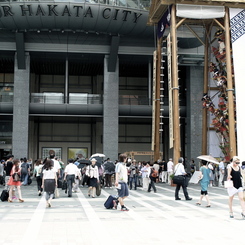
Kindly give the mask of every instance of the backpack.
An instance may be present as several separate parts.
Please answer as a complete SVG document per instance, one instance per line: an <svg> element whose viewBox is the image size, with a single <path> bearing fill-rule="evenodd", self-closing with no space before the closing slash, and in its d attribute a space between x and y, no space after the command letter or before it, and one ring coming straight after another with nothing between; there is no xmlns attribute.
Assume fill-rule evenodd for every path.
<svg viewBox="0 0 245 245"><path fill-rule="evenodd" d="M158 176L158 172L157 171L152 169L151 176L151 177L156 178Z"/></svg>
<svg viewBox="0 0 245 245"><path fill-rule="evenodd" d="M21 174L25 175L28 174L28 164L29 163L25 162L21 165Z"/></svg>

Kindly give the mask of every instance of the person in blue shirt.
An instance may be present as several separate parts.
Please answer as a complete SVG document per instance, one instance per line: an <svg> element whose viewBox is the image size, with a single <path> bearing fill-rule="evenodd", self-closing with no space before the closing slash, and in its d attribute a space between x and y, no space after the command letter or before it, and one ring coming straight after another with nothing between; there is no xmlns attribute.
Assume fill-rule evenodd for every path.
<svg viewBox="0 0 245 245"><path fill-rule="evenodd" d="M202 163L202 167L200 169L200 179L201 191L201 195L199 201L195 204L197 205L201 205L202 200L204 196L205 196L207 203L206 207L211 207L209 198L208 193L208 188L210 180L210 170L207 165L207 161L203 160L200 162Z"/></svg>

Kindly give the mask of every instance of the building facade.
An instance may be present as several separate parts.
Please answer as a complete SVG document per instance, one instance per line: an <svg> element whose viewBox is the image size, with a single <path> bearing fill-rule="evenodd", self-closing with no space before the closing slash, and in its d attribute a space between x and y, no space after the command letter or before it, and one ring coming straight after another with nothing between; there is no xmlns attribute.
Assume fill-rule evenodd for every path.
<svg viewBox="0 0 245 245"><path fill-rule="evenodd" d="M93 153L102 152L113 160L117 159L119 153L130 151L150 151L152 140L152 101L153 79L153 53L156 47L156 36L154 27L147 25L148 12L150 1L101 1L0 1L0 123L1 127L0 140L0 153L2 158L11 152L17 157L42 158L48 156L49 150L54 149L57 156L65 160L69 157L74 157L79 154L89 157ZM190 158L202 151L197 139L201 128L200 119L202 107L198 104L202 95L202 71L203 50L199 43L189 36L182 28L179 32L180 41L179 45L180 61L180 93L182 141L183 154ZM163 127L161 132L163 158L168 158L171 154L168 145L168 95L164 91L165 103L162 107ZM163 46L163 59L167 56ZM167 75L165 87L167 92ZM146 157L138 160L148 160ZM163 68L167 69L167 63Z"/></svg>

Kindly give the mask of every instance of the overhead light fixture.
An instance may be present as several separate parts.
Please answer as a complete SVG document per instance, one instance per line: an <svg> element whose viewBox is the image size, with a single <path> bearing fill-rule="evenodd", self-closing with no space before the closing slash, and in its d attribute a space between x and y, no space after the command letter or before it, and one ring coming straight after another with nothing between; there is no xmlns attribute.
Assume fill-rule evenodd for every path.
<svg viewBox="0 0 245 245"><path fill-rule="evenodd" d="M40 33L40 30L37 30L37 33Z"/></svg>

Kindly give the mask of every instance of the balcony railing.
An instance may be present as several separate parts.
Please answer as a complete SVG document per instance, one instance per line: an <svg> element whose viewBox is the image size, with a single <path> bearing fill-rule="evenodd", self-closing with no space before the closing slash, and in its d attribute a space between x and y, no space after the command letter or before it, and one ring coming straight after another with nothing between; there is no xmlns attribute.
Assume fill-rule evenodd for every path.
<svg viewBox="0 0 245 245"><path fill-rule="evenodd" d="M65 103L65 98L63 93L32 93L31 95L30 102L33 103L58 104L61 104ZM68 103L71 104L103 104L103 99L102 95L98 94L76 93L70 93ZM122 95L120 96L119 97L119 104L122 105L151 105L151 103L150 99L145 96L129 95Z"/></svg>
<svg viewBox="0 0 245 245"><path fill-rule="evenodd" d="M64 104L65 102L65 97L63 93L33 93L31 94L30 95L30 102L33 103L56 104ZM76 93L70 93L69 96L68 100L68 104L103 104L103 96L99 94ZM148 98L147 96L135 95L120 95L119 98L119 105L152 105L152 99ZM14 96L12 92L8 93L0 94L0 102L7 103L13 103L13 100ZM168 102L168 97L165 97L160 100L162 101L161 105L166 106L168 105L169 101ZM186 106L186 102L184 99L180 99L179 102L180 106Z"/></svg>

